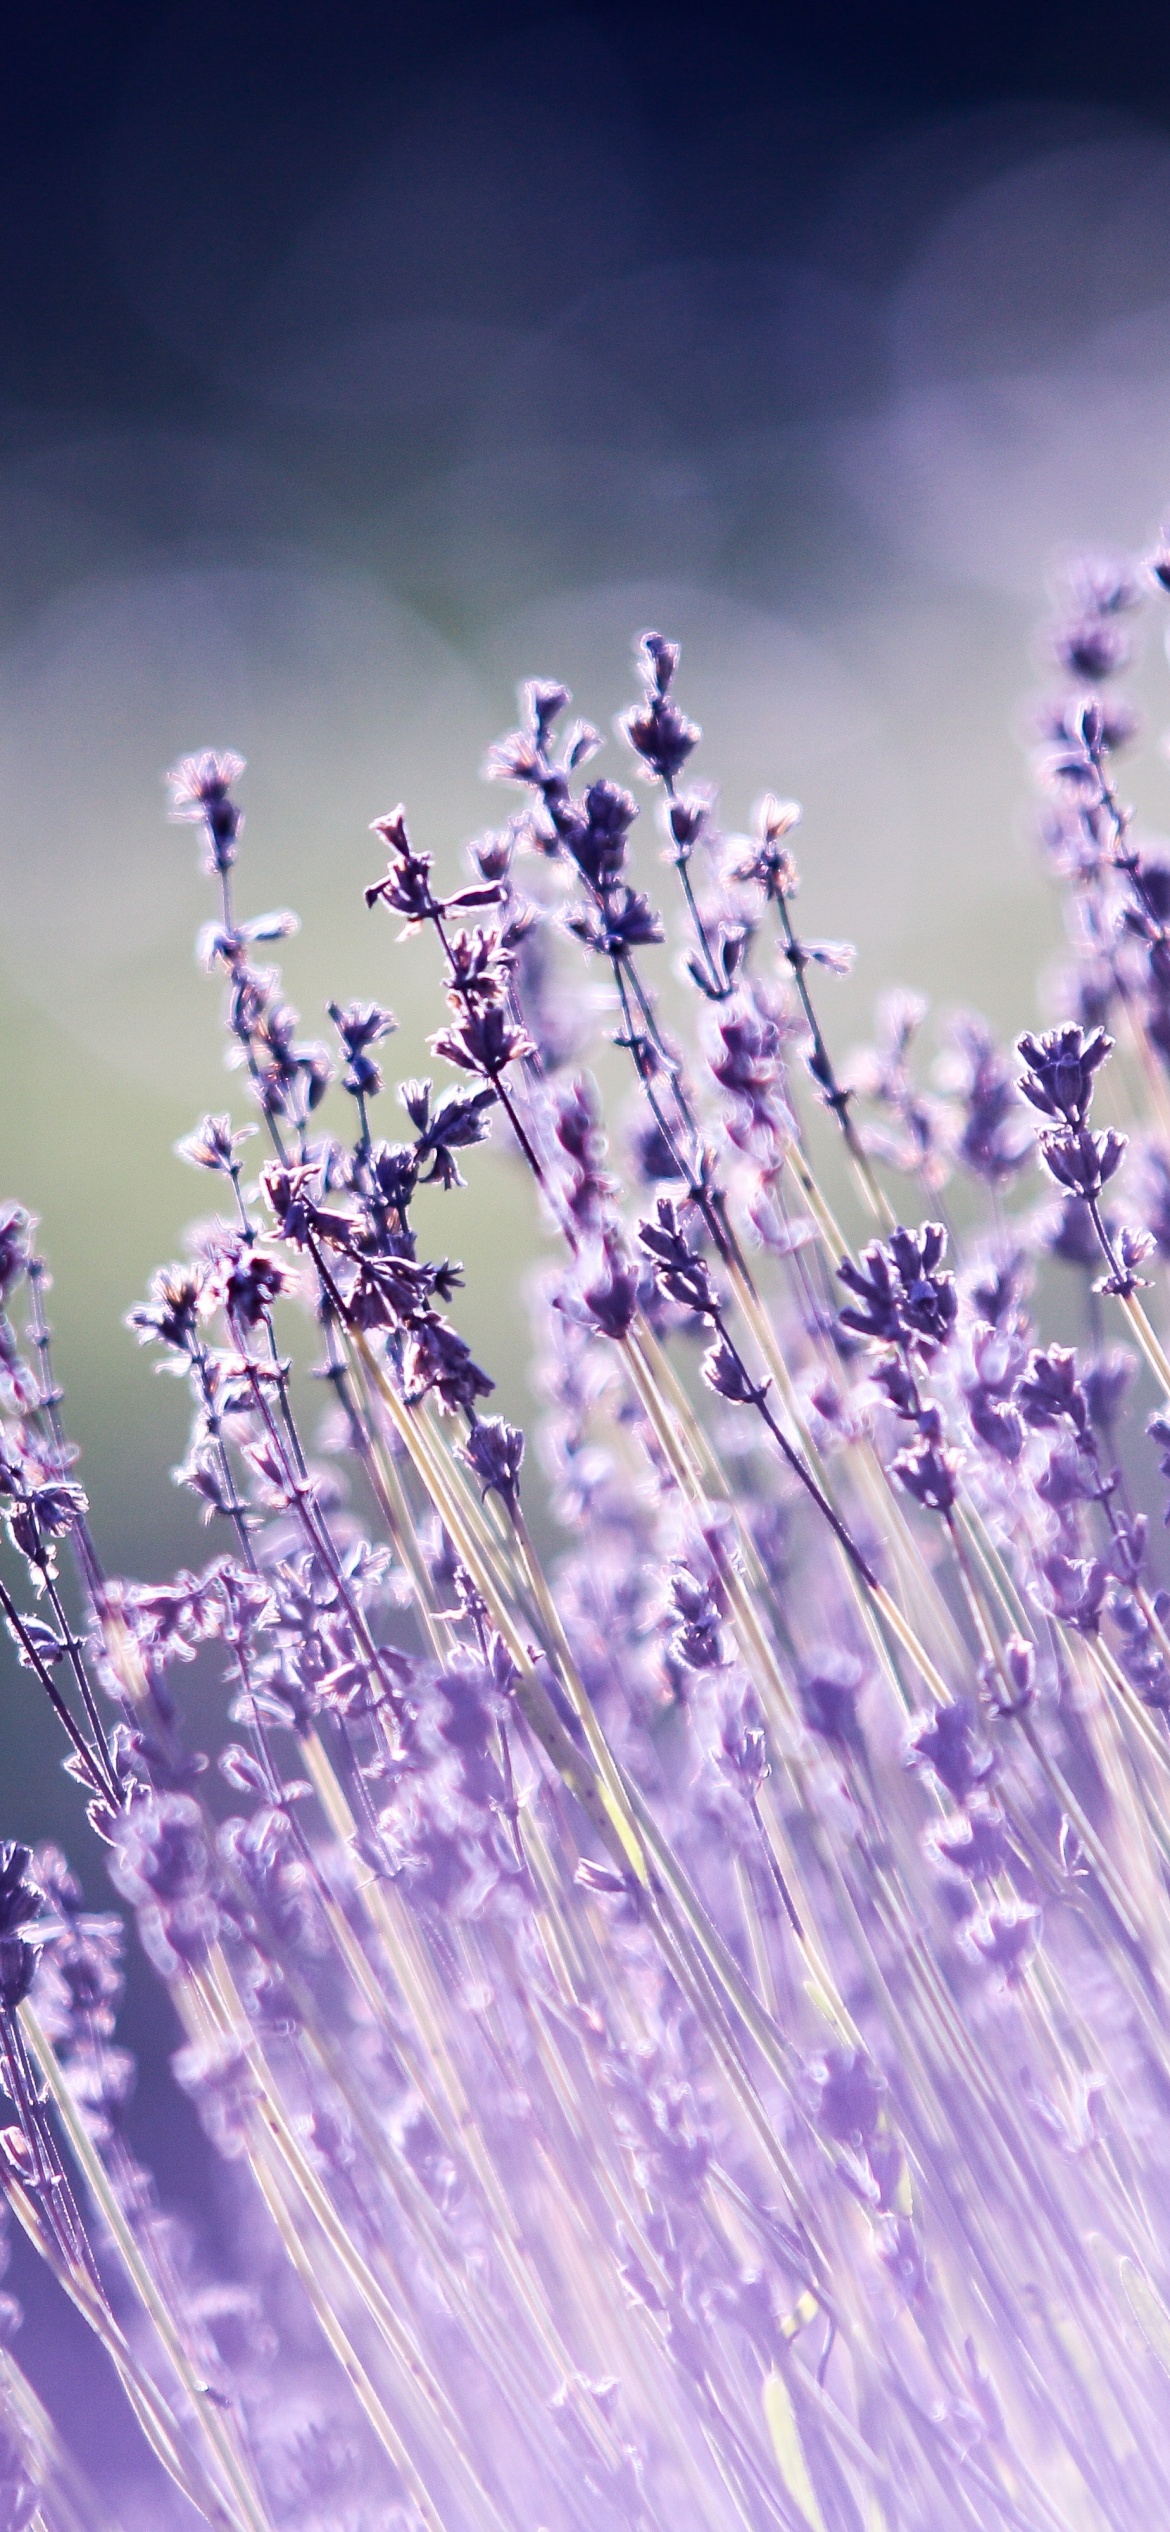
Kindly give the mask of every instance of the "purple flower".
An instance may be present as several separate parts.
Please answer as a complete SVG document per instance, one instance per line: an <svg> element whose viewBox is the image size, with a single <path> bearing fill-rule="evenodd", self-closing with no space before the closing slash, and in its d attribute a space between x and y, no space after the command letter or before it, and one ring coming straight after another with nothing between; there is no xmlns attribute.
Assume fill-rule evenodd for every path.
<svg viewBox="0 0 1170 2532"><path fill-rule="evenodd" d="M953 1275L940 1269L948 1238L943 1226L929 1222L918 1231L897 1228L886 1243L875 1242L863 1252L860 1267L847 1257L838 1265L838 1277L858 1299L839 1313L843 1326L885 1344L931 1351L946 1343L955 1320L957 1304Z"/></svg>
<svg viewBox="0 0 1170 2532"><path fill-rule="evenodd" d="M672 785L701 737L699 727L686 719L672 699L671 690L680 655L679 646L652 632L642 635L638 646L639 670L645 690L645 700L622 714L618 726L628 744L640 758L649 777Z"/></svg>
<svg viewBox="0 0 1170 2532"><path fill-rule="evenodd" d="M1038 1038L1026 1033L1018 1042L1018 1051L1027 1067L1018 1084L1025 1098L1045 1116L1060 1119L1077 1130L1086 1126L1097 1071L1112 1051L1113 1041L1101 1027L1090 1032L1070 1024Z"/></svg>
<svg viewBox="0 0 1170 2532"><path fill-rule="evenodd" d="M776 1022L767 1014L747 1004L718 1022L719 1051L711 1067L714 1079L747 1108L749 1126L782 1133L789 1129L790 1113L783 1089L785 1073L782 1033Z"/></svg>
<svg viewBox="0 0 1170 2532"><path fill-rule="evenodd" d="M368 909L380 901L406 918L400 940L410 938L428 923L442 923L445 917L500 903L504 890L501 882L495 879L461 890L447 900L436 898L431 887L432 855L416 852L411 841L403 805L371 823L371 831L381 836L392 858L384 879L367 886L364 893Z"/></svg>
<svg viewBox="0 0 1170 2532"><path fill-rule="evenodd" d="M1100 1245L1088 1207L1083 1198L1069 1194L1061 1199L1058 1208L1048 1208L1036 1219L1033 1234L1048 1251L1062 1262L1090 1271L1099 1265L1101 1254Z"/></svg>
<svg viewBox="0 0 1170 2532"><path fill-rule="evenodd" d="M352 1096L363 1098L375 1095L382 1087L382 1073L370 1054L371 1047L383 1041L398 1026L394 1015L376 1003L353 1002L343 1008L331 1001L327 1007L341 1040L346 1059L346 1068L342 1076L343 1086Z"/></svg>
<svg viewBox="0 0 1170 2532"><path fill-rule="evenodd" d="M9 1293L27 1269L33 1224L31 1215L21 1205L9 1201L0 1205L0 1308L6 1303Z"/></svg>
<svg viewBox="0 0 1170 2532"><path fill-rule="evenodd" d="M732 1404L758 1405L765 1398L770 1383L753 1382L740 1356L725 1334L720 1334L704 1358L702 1369L703 1379L714 1392Z"/></svg>
<svg viewBox="0 0 1170 2532"><path fill-rule="evenodd" d="M619 1243L607 1235L602 1244L603 1268L582 1291L582 1301L588 1314L603 1334L615 1339L625 1338L632 1326L637 1302L637 1275Z"/></svg>
<svg viewBox="0 0 1170 2532"><path fill-rule="evenodd" d="M980 1742L976 1729L975 1707L968 1699L959 1699L939 1709L932 1719L914 1732L906 1762L913 1767L930 1769L954 1801L964 1806L995 1770L995 1754Z"/></svg>
<svg viewBox="0 0 1170 2532"><path fill-rule="evenodd" d="M1096 1558L1080 1559L1055 1552L1042 1559L1040 1595L1043 1602L1060 1621L1087 1635L1096 1635L1109 1578L1106 1566Z"/></svg>
<svg viewBox="0 0 1170 2532"><path fill-rule="evenodd" d="M473 1409L478 1399L491 1393L496 1383L473 1360L467 1342L448 1322L430 1313L410 1328L404 1354L404 1386L409 1401L414 1404L433 1391L447 1412Z"/></svg>
<svg viewBox="0 0 1170 2532"><path fill-rule="evenodd" d="M798 884L796 866L784 840L799 824L802 812L798 803L778 799L767 793L760 804L754 821L758 847L734 874L741 882L759 885L769 902L786 902L796 895Z"/></svg>
<svg viewBox="0 0 1170 2532"><path fill-rule="evenodd" d="M604 896L622 877L627 857L629 832L638 814L637 804L628 792L603 778L588 786L582 804L564 813L562 841L589 887Z"/></svg>
<svg viewBox="0 0 1170 2532"><path fill-rule="evenodd" d="M633 1161L644 1185L654 1189L686 1175L680 1158L655 1116L650 1121L633 1129Z"/></svg>
<svg viewBox="0 0 1170 2532"><path fill-rule="evenodd" d="M866 1676L861 1662L848 1651L827 1647L801 1666L797 1679L802 1715L809 1728L819 1737L852 1749L860 1746L860 1731L857 1714L858 1698Z"/></svg>
<svg viewBox="0 0 1170 2532"><path fill-rule="evenodd" d="M997 1973L1004 1986L1010 1989L1019 1984L1025 1974L1040 1937L1042 1922L1040 1909L1018 1900L971 1919L962 1936L963 1944L975 1958Z"/></svg>
<svg viewBox="0 0 1170 2532"><path fill-rule="evenodd" d="M520 687L521 727L495 743L489 751L484 770L488 779L527 783L536 779L545 761L556 722L572 699L568 689L553 679L529 679Z"/></svg>
<svg viewBox="0 0 1170 2532"><path fill-rule="evenodd" d="M37 1950L21 1933L40 1913L42 1896L28 1877L30 1849L14 1842L0 1842L0 2014L12 2014L30 1989L36 1968Z"/></svg>
<svg viewBox="0 0 1170 2532"><path fill-rule="evenodd" d="M700 789L691 793L672 797L668 806L667 823L672 849L669 857L681 866L690 860L697 845L708 840L712 831L713 801L708 793Z"/></svg>
<svg viewBox="0 0 1170 2532"><path fill-rule="evenodd" d="M1078 1377L1076 1355L1072 1349L1054 1346L1045 1351L1037 1351L1029 1358L1026 1374L1017 1389L1017 1402L1030 1426L1041 1429L1067 1421L1078 1435L1084 1437L1088 1423L1088 1404Z"/></svg>
<svg viewBox="0 0 1170 2532"><path fill-rule="evenodd" d="M984 1446L1009 1465L1015 1465L1021 1457L1025 1438L1024 1423L1017 1408L976 1384L967 1388L966 1394L972 1429Z"/></svg>
<svg viewBox="0 0 1170 2532"><path fill-rule="evenodd" d="M245 771L245 759L230 751L205 750L178 760L165 777L171 792L170 817L173 822L199 824L204 830L210 867L220 874L226 874L235 862L238 838L243 826L243 815L230 797L230 790Z"/></svg>
<svg viewBox="0 0 1170 2532"><path fill-rule="evenodd" d="M728 1658L722 1635L722 1607L712 1584L697 1579L687 1569L679 1568L671 1578L672 1610L671 1647L679 1661L688 1669L702 1671L723 1668Z"/></svg>
<svg viewBox="0 0 1170 2532"><path fill-rule="evenodd" d="M983 1444L1010 1465L1020 1458L1024 1440L1024 1423L1012 1397L1025 1359L1024 1348L1016 1336L993 1324L977 1334L972 1347L974 1378L964 1389L973 1428Z"/></svg>
<svg viewBox="0 0 1170 2532"><path fill-rule="evenodd" d="M966 1808L932 1828L928 1834L928 1844L933 1854L953 1872L974 1881L994 1880L1008 1867L1009 1855L1004 1816L994 1802L974 1802Z"/></svg>
<svg viewBox="0 0 1170 2532"><path fill-rule="evenodd" d="M705 1261L690 1245L682 1229L674 1200L660 1195L655 1220L639 1222L638 1240L650 1259L658 1286L681 1307L714 1322L719 1317L719 1305Z"/></svg>
<svg viewBox="0 0 1170 2532"><path fill-rule="evenodd" d="M566 917L569 930L588 947L612 958L627 958L635 948L659 943L664 937L661 919L642 892L624 886L608 891L601 907L587 905Z"/></svg>
<svg viewBox="0 0 1170 2532"><path fill-rule="evenodd" d="M1039 1499L1059 1515L1066 1513L1097 1497L1100 1491L1091 1458L1086 1452L1059 1443L1051 1453L1046 1466L1035 1480L1035 1490Z"/></svg>
<svg viewBox="0 0 1170 2532"><path fill-rule="evenodd" d="M461 1455L473 1470L485 1495L489 1492L497 1492L510 1510L515 1510L518 1499L519 1477L524 1450L524 1434L499 1418L485 1420L477 1419L461 1449Z"/></svg>
<svg viewBox="0 0 1170 2532"><path fill-rule="evenodd" d="M904 1490L925 1509L944 1514L952 1509L957 1495L957 1459L955 1454L934 1441L924 1440L898 1452L891 1461L891 1470Z"/></svg>
<svg viewBox="0 0 1170 2532"><path fill-rule="evenodd" d="M1107 1433L1116 1422L1126 1396L1137 1371L1137 1359L1132 1349L1126 1346L1114 1346L1090 1360L1085 1367L1083 1385L1089 1415L1093 1424Z"/></svg>
<svg viewBox="0 0 1170 2532"><path fill-rule="evenodd" d="M202 1813L193 1798L178 1793L144 1794L117 1825L110 1870L119 1892L135 1906L144 1942L156 1967L167 1979L180 1975L185 1968L201 1964L220 1929L214 1866Z"/></svg>
<svg viewBox="0 0 1170 2532"><path fill-rule="evenodd" d="M1096 1133L1081 1128L1072 1131L1047 1133L1040 1136L1040 1148L1045 1167L1058 1183L1088 1204L1094 1203L1119 1167L1127 1146L1127 1138L1111 1129Z"/></svg>
<svg viewBox="0 0 1170 2532"><path fill-rule="evenodd" d="M1086 683L1093 684L1114 674L1128 662L1131 646L1124 628L1109 618L1093 614L1064 624L1054 633L1052 644L1053 654L1059 665Z"/></svg>
<svg viewBox="0 0 1170 2532"><path fill-rule="evenodd" d="M1127 1298L1148 1283L1148 1279L1139 1276L1135 1270L1150 1256L1155 1244L1150 1232L1140 1227L1122 1226L1112 1238L1112 1260L1109 1272L1100 1278L1094 1289L1102 1293Z"/></svg>
<svg viewBox="0 0 1170 2532"><path fill-rule="evenodd" d="M211 1264L204 1296L208 1308L222 1307L235 1324L252 1331L267 1321L275 1301L288 1289L290 1274L282 1262L236 1236L223 1243Z"/></svg>
<svg viewBox="0 0 1170 2532"><path fill-rule="evenodd" d="M961 1164L990 1186L1002 1186L1012 1178L1030 1152L1031 1138L1012 1071L988 1026L976 1013L959 1014L951 1026L952 1055L946 1078L948 1088L958 1097L963 1108L963 1125L955 1152Z"/></svg>
<svg viewBox="0 0 1170 2532"><path fill-rule="evenodd" d="M830 2048L812 2070L817 2087L816 2117L821 2128L837 2142L864 2148L876 2137L887 2089L879 2070L858 2050L843 2048Z"/></svg>
<svg viewBox="0 0 1170 2532"><path fill-rule="evenodd" d="M175 1148L177 1155L192 1165L231 1176L238 1168L237 1149L258 1130L251 1124L233 1132L230 1115L205 1115L191 1133L176 1143Z"/></svg>
<svg viewBox="0 0 1170 2532"><path fill-rule="evenodd" d="M128 1315L128 1324L135 1330L140 1343L160 1342L179 1355L188 1356L198 1336L198 1321L204 1307L206 1292L206 1277L193 1268L178 1265L157 1271L151 1282L149 1303L135 1307Z"/></svg>
<svg viewBox="0 0 1170 2532"><path fill-rule="evenodd" d="M480 1075L485 1080L496 1085L509 1064L535 1054L535 1045L522 1026L513 1021L501 1005L493 1003L480 1012L469 1012L457 1026L449 1026L429 1038L431 1052L461 1069Z"/></svg>

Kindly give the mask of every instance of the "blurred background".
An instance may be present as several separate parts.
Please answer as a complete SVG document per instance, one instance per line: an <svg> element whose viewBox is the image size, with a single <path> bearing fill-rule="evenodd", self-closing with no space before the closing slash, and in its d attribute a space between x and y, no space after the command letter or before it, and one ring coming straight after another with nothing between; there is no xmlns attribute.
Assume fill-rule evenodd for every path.
<svg viewBox="0 0 1170 2532"><path fill-rule="evenodd" d="M809 923L859 941L860 971L837 1005L836 1037L859 1036L876 991L897 978L1023 1026L1058 933L1031 847L1022 738L1042 668L1034 631L1062 550L1142 544L1170 504L1170 17L1156 7L849 5L641 9L620 0L289 6L254 0L46 0L5 9L0 161L0 1184L42 1215L69 1416L111 1564L153 1574L206 1552L193 1512L164 1475L182 1447L183 1397L134 1349L121 1317L201 1199L171 1148L202 1109L226 1104L214 989L193 966L192 935L210 909L190 831L166 827L161 773L181 750L229 744L249 757L241 905L300 909L289 987L315 1033L328 995L378 994L401 1013L403 1070L437 1018L427 949L400 950L360 897L381 866L367 822L402 797L418 839L444 858L501 811L476 776L522 674L557 673L604 729L630 694L629 637L652 621L684 641L683 694L733 826L765 786L800 796ZM487 1159L444 1234L476 1267L460 1320L524 1412L519 1267L535 1237L519 1178ZM78 1839L75 1795L26 1682L8 1665L0 1705L0 1832ZM164 2185L190 2194L190 2123L158 2125ZM1170 824L1156 753L1143 778L1147 819ZM1158 729L1166 664L1149 657L1145 706Z"/></svg>

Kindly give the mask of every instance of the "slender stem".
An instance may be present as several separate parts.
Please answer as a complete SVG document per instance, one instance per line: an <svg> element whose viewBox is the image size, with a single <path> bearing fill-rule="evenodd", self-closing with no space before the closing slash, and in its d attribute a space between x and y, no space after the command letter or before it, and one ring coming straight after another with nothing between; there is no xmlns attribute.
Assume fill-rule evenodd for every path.
<svg viewBox="0 0 1170 2532"><path fill-rule="evenodd" d="M458 2416L448 2396L418 2354L373 2269L352 2240L331 2199L302 2148L273 2083L256 2032L248 2020L225 1957L220 1953L212 1962L208 1983L195 1981L216 2018L242 2043L255 2096L255 2118L323 2235L333 2259L351 2287L389 2352L443 2436L443 2453L467 2483L477 2510L476 2521L501 2527L500 2513L479 2480L463 2446Z"/></svg>
<svg viewBox="0 0 1170 2532"><path fill-rule="evenodd" d="M491 1085L505 1112L521 1150L539 1184L545 1184L542 1167L518 1114L510 1094L505 1088L502 1071L488 1076ZM446 957L451 983L452 997L469 1013L472 1008L471 999L460 987L454 958L441 915L437 909L432 909L431 918Z"/></svg>
<svg viewBox="0 0 1170 2532"><path fill-rule="evenodd" d="M877 1577L853 1539L845 1523L822 1491L801 1455L790 1442L780 1426L764 1394L758 1392L756 1400L757 1410L792 1471L797 1477L829 1526L854 1572L870 1592L876 1595L880 1589Z"/></svg>
<svg viewBox="0 0 1170 2532"><path fill-rule="evenodd" d="M54 1376L51 1346L51 1331L44 1312L43 1286L47 1270L45 1261L38 1256L29 1256L26 1269L29 1288L32 1341L38 1355L41 1393L40 1408L51 1434L60 1469L64 1471L68 1464L68 1444L60 1413L62 1392ZM105 1576L87 1517L83 1513L70 1536L79 1549L79 1560L87 1589L96 1602L101 1597Z"/></svg>
<svg viewBox="0 0 1170 2532"><path fill-rule="evenodd" d="M1126 1314L1136 1341L1166 1398L1170 1403L1170 1359L1155 1332L1144 1309L1133 1293L1120 1295L1121 1305Z"/></svg>
<svg viewBox="0 0 1170 2532"><path fill-rule="evenodd" d="M122 2532L105 2503L59 2439L54 2424L19 2365L7 2349L0 2349L0 2404L14 2427L16 2440L26 2456L26 2464L35 2480L44 2488L52 2516L39 2514L46 2532Z"/></svg>
<svg viewBox="0 0 1170 2532"><path fill-rule="evenodd" d="M612 1853L616 1837L620 1862L637 1864L638 1850L630 1851L625 1828L613 1816L591 1766L563 1726L536 1669L529 1643L502 1594L490 1558L483 1555L454 1495L444 1485L423 1442L414 1414L403 1405L362 1331L354 1329L350 1336L366 1371L408 1449L467 1570L490 1611L518 1671L517 1700L534 1735Z"/></svg>
<svg viewBox="0 0 1170 2532"><path fill-rule="evenodd" d="M3 2191L26 2236L112 2360L134 2412L157 2457L196 2510L218 2532L250 2532L249 2521L235 2510L208 2476L190 2438L126 2340L101 2293L84 2269L67 2262L42 2222L40 2212L29 2192L9 2174L4 2174Z"/></svg>
<svg viewBox="0 0 1170 2532"><path fill-rule="evenodd" d="M700 946L701 954L713 996L717 1000L727 999L729 989L717 966L706 926L697 901L690 876L688 855L676 855L675 862L684 896Z"/></svg>
<svg viewBox="0 0 1170 2532"><path fill-rule="evenodd" d="M326 2288L321 2271L321 2246L306 2240L301 2214L290 2207L278 2168L263 2147L252 2164L258 2185L290 2265L300 2279L323 2336L355 2394L373 2432L403 2478L427 2532L445 2532L444 2523L406 2443L338 2317L333 2298Z"/></svg>
<svg viewBox="0 0 1170 2532"><path fill-rule="evenodd" d="M22 2027L74 2157L119 2254L127 2274L190 2401L223 2479L252 2532L271 2532L268 2514L237 2435L231 2431L228 2415L194 2363L137 2242L93 2142L76 2107L64 2073L33 2006L27 1999L19 2009Z"/></svg>
<svg viewBox="0 0 1170 2532"><path fill-rule="evenodd" d="M5 1584L0 1579L0 1609L29 1666L43 1688L69 1739L80 1764L95 1793L104 1800L112 1800L116 1807L121 1799L119 1786L112 1772L104 1776L101 1767L55 1684L51 1672L39 1653Z"/></svg>
<svg viewBox="0 0 1170 2532"><path fill-rule="evenodd" d="M876 1218L889 1230L896 1224L893 1210L876 1177L872 1163L858 1135L850 1111L850 1093L840 1085L808 988L806 976L807 955L795 935L786 898L781 892L775 899L785 940L787 962L791 970L813 1045L813 1073L822 1090L825 1104L835 1116L867 1200Z"/></svg>
<svg viewBox="0 0 1170 2532"><path fill-rule="evenodd" d="M79 1644L71 1626L47 1560L41 1568L47 1597L53 1612L78 1689L93 1738L110 1782L116 1784L116 1775L106 1736L105 1728L88 1675Z"/></svg>

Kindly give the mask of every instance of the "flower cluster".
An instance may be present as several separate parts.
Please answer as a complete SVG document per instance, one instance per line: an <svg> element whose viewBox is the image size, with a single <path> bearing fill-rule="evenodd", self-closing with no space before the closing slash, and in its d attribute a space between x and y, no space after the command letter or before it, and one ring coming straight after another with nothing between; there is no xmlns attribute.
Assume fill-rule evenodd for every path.
<svg viewBox="0 0 1170 2532"><path fill-rule="evenodd" d="M820 999L852 953L797 930L796 803L768 794L748 836L724 833L670 639L645 632L617 738L655 805L669 905L651 896L635 794L590 768L603 743L556 681L532 680L486 768L522 805L444 880L399 808L373 822L388 863L366 902L433 957L448 1014L384 1134L389 1003L329 1001L332 1044L303 1037L276 967L256 963L295 918L237 915L242 760L207 750L174 769L173 816L199 826L217 902L201 956L224 983L226 1045L257 1115L208 1112L177 1148L222 1199L130 1315L132 1332L189 1391L191 1432L177 1476L212 1535L202 1562L152 1585L109 1574L62 1415L35 1223L16 1202L0 1208L0 1613L15 1656L11 1694L48 1700L124 1914L95 1910L57 1849L0 1846L0 2184L8 2212L101 2346L144 2439L131 2522L249 2532L855 2531L872 2521L919 2532L1118 2532L1162 2520L1170 2201L1170 1595L1150 1487L1170 1472L1170 1373L1156 1273L1170 1254L1170 879L1117 790L1114 759L1135 728L1115 689L1170 560L1077 566L1049 647L1065 683L1040 714L1041 838L1068 904L1072 950L1059 1005L1006 1050L973 1012L952 1019L930 1075L925 1006L887 994L871 1048L840 1059ZM458 1322L463 1268L427 1250L425 1188L449 1195L493 1138L554 1248L533 1289L535 1444L502 1416ZM126 1916L174 2008L177 2076L229 2174L240 2259L227 2279L163 2206L124 2121L135 2066L117 2037ZM0 2299L0 2521L57 2532L108 2521L5 2343L16 2312ZM582 1053L598 1011L632 1106L614 1130ZM296 1313L312 1327L327 1412L311 1436L294 1370ZM697 1023L685 1044L666 1017L656 952L670 939Z"/></svg>

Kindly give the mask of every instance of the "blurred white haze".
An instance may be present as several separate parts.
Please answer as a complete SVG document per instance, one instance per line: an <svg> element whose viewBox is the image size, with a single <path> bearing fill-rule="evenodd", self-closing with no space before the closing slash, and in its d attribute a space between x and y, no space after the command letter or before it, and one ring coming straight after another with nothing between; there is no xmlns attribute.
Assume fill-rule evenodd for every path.
<svg viewBox="0 0 1170 2532"><path fill-rule="evenodd" d="M81 440L54 418L7 436L0 480L0 848L6 1099L3 1184L44 1211L74 1420L109 1472L90 1471L114 1549L148 1562L200 1552L187 1509L140 1471L143 1451L174 1455L181 1402L147 1376L118 1320L202 1196L170 1150L201 1109L244 1100L219 1069L216 990L194 971L190 939L210 908L188 831L166 829L160 775L181 750L230 744L249 758L241 906L296 905L305 928L288 953L289 988L316 1034L327 994L378 993L402 1014L401 1069L438 1018L428 949L395 949L390 922L364 913L360 888L381 866L367 822L403 797L417 838L444 856L505 808L476 778L521 674L557 673L604 728L630 695L629 637L652 622L684 642L681 698L705 727L698 771L722 780L726 821L740 826L765 786L802 798L806 899L813 927L858 940L859 978L826 1009L838 1043L858 1037L876 992L898 979L987 1009L1005 1030L1036 1017L1034 972L1056 945L1055 920L1028 836L1027 702L1044 677L1034 632L1060 548L1142 546L1170 503L1170 145L1121 117L1025 108L933 125L822 158L814 117L777 134L777 184L791 186L791 254L676 260L668 202L640 168L618 103L559 122L557 48L520 83L490 68L405 93L393 135L365 134L294 220L234 228L233 166L161 36L140 63L109 164L108 246L126 299L187 360L195 385L184 416ZM523 1403L519 1308L503 1299L532 1232L489 1162L445 1234L456 1255L492 1250L459 1315ZM1153 729L1170 720L1170 685L1152 630L1140 683ZM1170 826L1170 777L1144 773L1146 818Z"/></svg>

